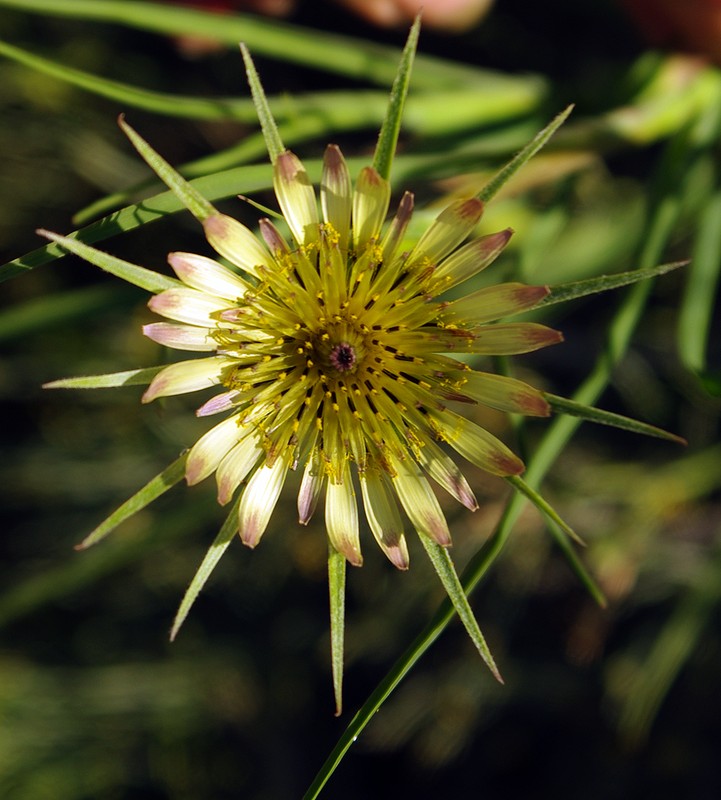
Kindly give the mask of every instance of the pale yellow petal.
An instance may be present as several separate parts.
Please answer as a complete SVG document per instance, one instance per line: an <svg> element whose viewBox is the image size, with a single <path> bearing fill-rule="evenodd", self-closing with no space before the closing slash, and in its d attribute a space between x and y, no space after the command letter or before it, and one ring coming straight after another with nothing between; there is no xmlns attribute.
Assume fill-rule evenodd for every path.
<svg viewBox="0 0 721 800"><path fill-rule="evenodd" d="M387 485L382 473L369 470L359 476L366 517L372 532L378 544L389 559L397 568L405 570L409 565L409 554L403 530L403 525L397 505Z"/></svg>
<svg viewBox="0 0 721 800"><path fill-rule="evenodd" d="M336 483L328 481L326 488L325 520L329 539L334 548L339 552L354 566L361 566L363 561L360 548L358 515L357 504L351 478L350 470L346 468L343 473L341 482Z"/></svg>
<svg viewBox="0 0 721 800"><path fill-rule="evenodd" d="M396 492L405 512L416 530L420 533L428 536L442 546L448 546L452 543L447 522L432 488L422 474L420 469L416 463L410 459L404 460L394 460L393 465L395 469L393 480Z"/></svg>
<svg viewBox="0 0 721 800"><path fill-rule="evenodd" d="M239 508L239 535L244 544L252 548L256 546L267 527L280 495L288 470L288 466L284 459L280 458L270 467L263 465L257 468L253 474L243 492Z"/></svg>
<svg viewBox="0 0 721 800"><path fill-rule="evenodd" d="M291 151L285 151L276 160L274 167L274 186L277 199L284 217L298 245L307 245L317 242L319 234L319 220L315 192L302 162Z"/></svg>

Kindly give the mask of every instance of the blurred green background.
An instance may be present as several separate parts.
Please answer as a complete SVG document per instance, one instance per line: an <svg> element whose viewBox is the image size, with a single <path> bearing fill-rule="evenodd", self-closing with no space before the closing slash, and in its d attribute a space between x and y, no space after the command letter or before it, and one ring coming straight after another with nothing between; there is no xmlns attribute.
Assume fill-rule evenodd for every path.
<svg viewBox="0 0 721 800"><path fill-rule="evenodd" d="M396 193L408 187L431 206L447 193L473 191L561 108L577 103L571 122L492 205L484 231L513 225L517 236L492 276L556 283L694 256L693 265L661 278L636 305L641 321L608 377L599 405L670 429L688 439L689 448L584 424L567 446L544 483L544 493L589 543L581 556L608 596L609 608L600 610L580 586L534 511L523 514L499 560L471 601L507 682L496 686L459 625L453 624L382 708L331 779L324 796L352 800L371 797L716 798L721 794L720 715L721 484L719 323L714 314L721 225L718 143L721 74L701 59L652 51L617 3L500 0L485 20L460 35L423 30L419 52L443 62L419 64L396 168ZM207 425L193 416L193 397L141 408L138 388L90 392L42 391L42 383L59 377L117 371L161 363L162 350L139 333L150 317L144 294L70 256L2 283L0 390L2 404L0 644L0 797L14 800L156 798L294 798L302 795L352 715L430 617L444 593L417 546L409 574L396 573L365 535L365 567L350 571L344 716L332 717L323 521L299 529L291 490L257 551L231 545L173 645L166 639L177 604L223 519L212 485L177 487L93 549L78 553L72 548L110 512L192 443ZM173 164L180 165L246 142L246 153L230 152L226 163L263 162L255 125L219 112L218 119L176 118L88 92L9 58L0 61L0 245L5 263L42 245L34 229L74 230L73 214L99 198L145 180L149 174L114 123L120 111ZM295 151L317 159L326 141L339 142L348 156L371 156L380 119L374 94L389 89L382 53L357 70L322 65L329 48L318 31L354 37L346 52L369 53L370 44L402 48L406 30L379 30L329 2L301 2L283 23L270 20L247 41ZM47 14L0 1L0 40L60 64L156 92L204 98L247 97L240 55L229 43L189 54L177 38L110 22ZM544 319L565 332L565 344L519 360L515 373L546 390L570 396L614 346L628 295L620 292L550 309ZM208 251L197 225L181 213L99 245L131 261L162 271L168 250ZM482 507L473 515L446 502L459 569L492 533L508 495L504 482L467 470ZM521 433L498 414L482 422L532 455L550 423L533 421ZM272 58L272 31L287 30L294 44ZM222 208L251 221L256 212L231 198ZM338 99L315 102L307 93L333 91Z"/></svg>

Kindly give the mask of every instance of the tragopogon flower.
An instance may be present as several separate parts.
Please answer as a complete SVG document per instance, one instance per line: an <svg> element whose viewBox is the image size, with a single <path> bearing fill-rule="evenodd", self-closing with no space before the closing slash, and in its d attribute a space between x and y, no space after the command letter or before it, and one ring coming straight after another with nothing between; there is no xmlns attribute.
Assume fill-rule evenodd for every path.
<svg viewBox="0 0 721 800"><path fill-rule="evenodd" d="M526 353L560 341L560 333L537 323L504 321L543 302L559 302L661 274L677 264L553 287L503 283L463 293L464 288L501 253L512 233L509 229L479 237L475 234L484 204L549 138L571 110L561 113L525 147L476 196L449 204L415 242L407 241L414 197L406 192L394 217L386 224L391 192L388 180L419 27L417 19L405 48L371 167L362 168L354 184L339 148L331 144L325 151L318 198L302 162L283 145L249 54L244 51L249 80L274 171L274 187L284 222L278 230L268 218L259 221L259 237L235 219L222 214L125 123L120 123L142 156L203 225L208 241L223 260L187 253L172 253L168 258L178 280L99 252L78 238L43 233L69 251L153 293L149 307L169 321L146 325L145 335L169 348L207 353L166 367L55 381L47 386L73 388L149 384L143 401L216 387L220 390L197 409L200 416L224 414L191 448L93 531L80 546L91 545L183 477L192 485L215 474L220 504L237 501L184 596L171 633L173 637L236 529L244 543L254 548L266 530L290 470L303 472L297 501L300 522L307 525L322 498L328 535L332 665L337 712L341 707L345 563L362 564L357 488L369 527L386 556L402 570L410 563L402 515L415 528L464 626L492 673L501 679L448 552L451 536L432 484L437 484L472 511L478 505L455 457L506 479L570 538L576 534L520 475L525 465L503 442L458 411L475 404L527 415L544 416L553 410L667 439L679 438L647 425L539 391L519 380L475 370L467 357ZM571 565L596 597L602 596L576 558Z"/></svg>
<svg viewBox="0 0 721 800"><path fill-rule="evenodd" d="M228 413L190 449L185 476L192 485L215 473L219 503L226 504L243 483L237 525L242 542L255 547L266 529L289 470L303 470L297 506L300 522L306 525L324 496L326 529L332 546L354 565L362 563L356 479L369 528L385 554L399 569L409 566L401 507L417 532L444 546L451 544L449 529L428 477L473 511L477 506L472 490L443 444L471 463L498 476L518 475L524 469L522 461L496 437L452 408L459 403L477 403L522 414L547 415L550 407L539 392L521 381L472 369L455 354L509 355L528 352L560 341L559 333L539 324L494 322L536 305L548 292L547 287L504 282L448 302L443 295L487 267L508 243L510 229L468 240L482 215L480 199L457 200L444 209L415 244L407 247L403 238L413 210L413 195L405 193L394 218L385 226L391 186L371 167L362 168L354 186L338 146L325 150L319 204L302 162L288 150L274 164L274 191L293 240L288 242L268 218L260 221L261 242L249 229L227 215L213 214L203 222L208 241L236 270L200 254L172 253L168 261L185 286L164 291L150 299L151 310L173 321L148 324L143 331L152 339L175 349L212 353L165 367L151 382L143 401L217 386L221 390L196 411L200 416Z"/></svg>

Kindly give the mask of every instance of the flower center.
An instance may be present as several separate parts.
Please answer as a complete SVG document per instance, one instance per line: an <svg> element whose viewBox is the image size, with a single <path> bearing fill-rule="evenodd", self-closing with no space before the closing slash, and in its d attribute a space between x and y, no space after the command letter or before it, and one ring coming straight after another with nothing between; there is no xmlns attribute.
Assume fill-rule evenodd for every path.
<svg viewBox="0 0 721 800"><path fill-rule="evenodd" d="M311 358L329 378L335 375L347 376L356 372L361 368L366 358L367 350L366 337L351 323L343 321L336 323L332 323L311 337L310 342L313 354Z"/></svg>
<svg viewBox="0 0 721 800"><path fill-rule="evenodd" d="M329 359L330 364L339 372L345 372L353 368L356 362L357 358L355 350L352 345L346 342L341 342L333 347L330 352Z"/></svg>

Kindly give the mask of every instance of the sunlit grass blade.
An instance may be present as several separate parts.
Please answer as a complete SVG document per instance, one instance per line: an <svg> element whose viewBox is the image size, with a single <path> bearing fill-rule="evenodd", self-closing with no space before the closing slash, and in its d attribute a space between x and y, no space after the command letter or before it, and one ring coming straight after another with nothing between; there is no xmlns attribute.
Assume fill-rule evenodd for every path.
<svg viewBox="0 0 721 800"><path fill-rule="evenodd" d="M24 0L0 0L0 7L13 8L24 12L119 24L160 34L177 36L190 35L203 37L235 47L242 41L254 52L284 61L311 66L330 72L385 86L393 80L400 54L396 48L360 39L297 26L279 20L239 14L219 14L194 8L132 0ZM487 70L481 70L437 58L420 57L414 80L416 89L447 88L462 85L495 85L510 87L534 79L512 78Z"/></svg>
<svg viewBox="0 0 721 800"><path fill-rule="evenodd" d="M240 495L233 504L232 508L220 530L207 552L183 597L175 617L170 634L170 641L174 640L183 624L200 592L222 556L238 531L238 508L240 501Z"/></svg>
<svg viewBox="0 0 721 800"><path fill-rule="evenodd" d="M686 282L679 321L678 334L679 353L685 367L701 375L707 368L706 354L714 306L717 302L719 279L721 272L721 190L717 189L704 207L699 221L689 274Z"/></svg>
<svg viewBox="0 0 721 800"><path fill-rule="evenodd" d="M335 704L335 715L339 716L342 712L342 695L344 660L345 600L346 574L347 563L345 557L337 551L329 543L328 569L329 587L330 615L331 660Z"/></svg>
<svg viewBox="0 0 721 800"><path fill-rule="evenodd" d="M91 532L84 540L75 547L79 550L85 549L100 541L110 534L122 523L143 509L179 482L185 474L185 464L187 456L183 454L124 503Z"/></svg>
<svg viewBox="0 0 721 800"><path fill-rule="evenodd" d="M448 597L466 630L481 656L493 675L500 683L504 682L471 608L465 591L459 579L447 548L443 547L426 536L420 533L419 537L446 591Z"/></svg>
<svg viewBox="0 0 721 800"><path fill-rule="evenodd" d="M618 414L582 404L570 399L547 393L544 393L544 397L549 403L554 412L571 415L587 421L631 431L639 434L662 439L685 445L687 441L681 437L649 424Z"/></svg>
<svg viewBox="0 0 721 800"><path fill-rule="evenodd" d="M254 125L258 121L252 100L221 97L209 98L188 96L154 91L134 85L113 80L50 60L0 41L0 54L30 68L88 92L116 101L126 109L135 108L172 117L213 121L233 120ZM491 83L470 89L457 86L442 90L429 90L409 98L410 105L406 126L410 130L422 131L426 137L448 135L458 131L476 130L485 125L502 122L537 109L545 94L536 81L508 85ZM382 123L387 111L387 94L373 90L358 90L311 92L295 95L290 103L286 96L274 99L275 117L286 124L288 138L313 135L330 137L344 130L371 129ZM444 113L449 106L455 109L455 114ZM229 166L225 164L220 167L207 169L205 173Z"/></svg>
<svg viewBox="0 0 721 800"><path fill-rule="evenodd" d="M373 166L384 179L389 180L401 126L404 108L410 84L410 79L419 36L421 19L419 14L410 30L409 34L392 87L385 117L380 132L374 155Z"/></svg>
<svg viewBox="0 0 721 800"><path fill-rule="evenodd" d="M565 121L573 110L573 106L569 105L566 109L559 114L543 129L510 161L478 192L477 197L484 202L488 202L505 185L508 180L542 148Z"/></svg>
<svg viewBox="0 0 721 800"><path fill-rule="evenodd" d="M550 294L541 300L537 307L542 307L568 301L618 288L654 278L687 265L689 261L679 261L648 268L629 271L606 276L600 276L584 280L551 286Z"/></svg>
<svg viewBox="0 0 721 800"><path fill-rule="evenodd" d="M153 293L158 293L167 289L182 286L180 281L126 261L96 249L71 236L64 236L40 229L38 233L58 244L67 251L76 255L127 282Z"/></svg>
<svg viewBox="0 0 721 800"><path fill-rule="evenodd" d="M126 107L136 108L168 116L208 120L224 120L231 119L255 124L256 118L252 103L248 100L218 97L210 99L157 92L107 78L56 62L4 42L0 41L0 54L16 62L99 96L116 101Z"/></svg>
<svg viewBox="0 0 721 800"><path fill-rule="evenodd" d="M165 367L158 366L106 374L65 378L52 381L43 384L43 388L52 389L88 389L111 388L138 385L146 385Z"/></svg>
<svg viewBox="0 0 721 800"><path fill-rule="evenodd" d="M121 116L118 121L121 128L128 137L141 156L156 174L181 201L184 205L198 220L202 221L217 212L210 202L161 157Z"/></svg>

